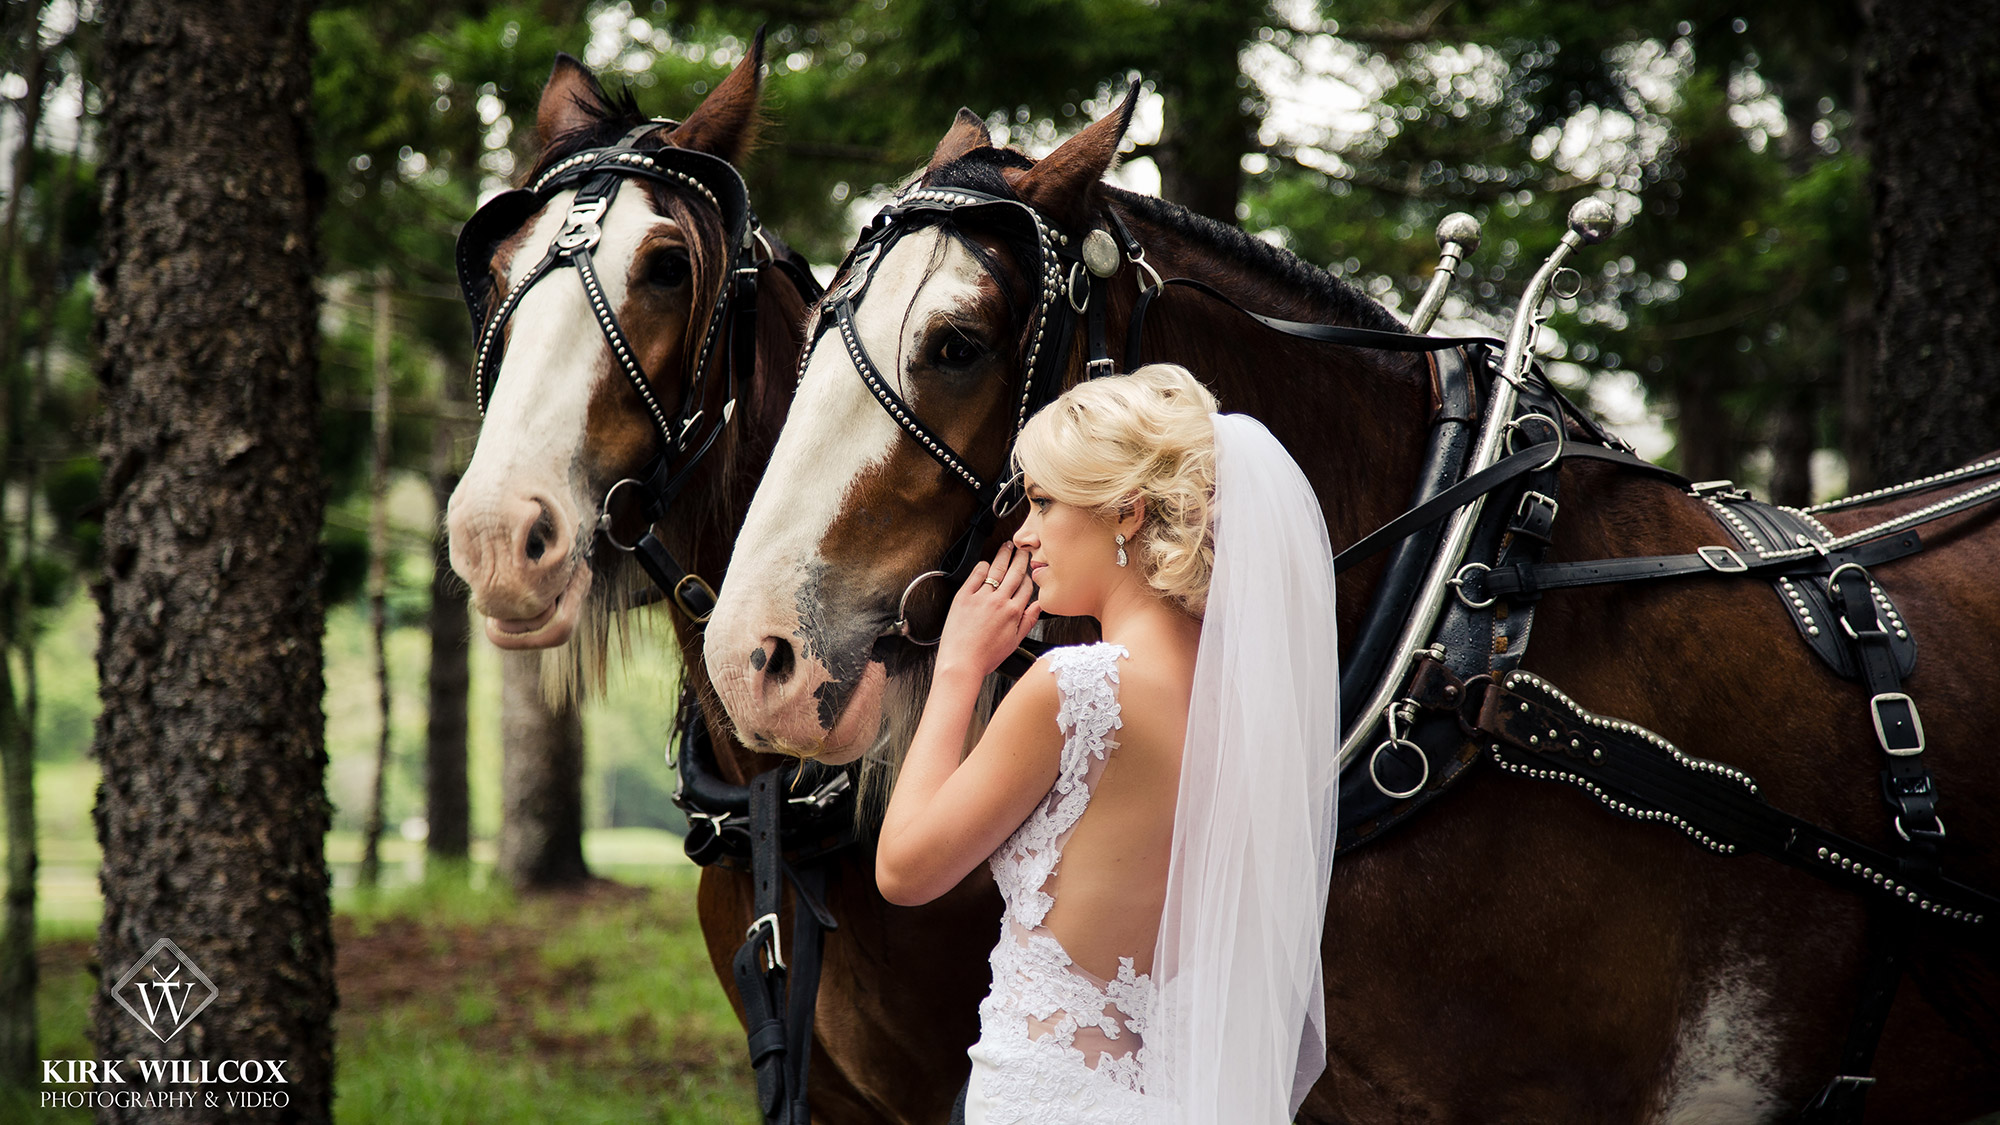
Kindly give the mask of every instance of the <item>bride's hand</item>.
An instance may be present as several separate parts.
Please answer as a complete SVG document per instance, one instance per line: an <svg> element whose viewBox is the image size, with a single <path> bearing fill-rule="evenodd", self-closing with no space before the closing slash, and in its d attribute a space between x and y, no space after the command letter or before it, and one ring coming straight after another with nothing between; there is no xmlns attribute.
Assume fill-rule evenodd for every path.
<svg viewBox="0 0 2000 1125"><path fill-rule="evenodd" d="M991 563L979 562L952 601L939 643L938 671L964 671L982 679L1017 649L1039 617L1041 607L1033 601L1034 585L1027 576L1029 553L1004 543Z"/></svg>

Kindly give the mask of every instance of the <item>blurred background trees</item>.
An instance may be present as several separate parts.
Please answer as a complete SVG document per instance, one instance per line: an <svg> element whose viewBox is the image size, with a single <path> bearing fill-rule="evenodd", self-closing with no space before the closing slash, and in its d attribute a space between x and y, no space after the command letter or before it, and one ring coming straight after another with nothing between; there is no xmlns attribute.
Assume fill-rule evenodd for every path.
<svg viewBox="0 0 2000 1125"><path fill-rule="evenodd" d="M921 165L959 105L971 105L1003 141L1039 154L1141 83L1139 110L1119 182L1173 199L1290 248L1406 312L1429 276L1438 218L1465 209L1486 229L1446 315L1461 327L1500 324L1577 197L1607 195L1628 228L1580 262L1586 281L1543 334L1550 371L1654 455L1696 478L1735 477L1790 503L1897 480L2000 446L2000 382L1983 339L1999 317L1992 196L2000 6L1876 0L1370 0L1251 3L1213 0L752 0L727 4L654 0L362 0L321 3L312 17L313 134L321 176L320 468L329 485L323 544L335 830L354 834L374 818L450 865L499 832L500 767L474 764L482 744L503 741L499 699L500 662L469 636L463 593L440 553L436 519L477 434L466 385L470 334L450 263L457 225L533 159L534 103L556 50L577 54L662 116L687 112L768 26L767 131L744 171L760 216L826 272L885 194ZM92 0L24 0L0 10L0 649L0 769L4 769L10 886L0 951L0 1063L34 1057L8 1020L32 991L34 776L95 777L83 756L95 707L86 648L65 639L87 626L99 531L91 272L96 264L100 5ZM571 765L513 774L577 787L509 803L550 812L544 865L521 852L517 870L583 873L573 839L586 826L673 825L656 711L587 712L588 757L573 753L571 718L520 714L509 730L559 732L539 751ZM396 695L381 816L366 816L381 731L368 662L380 659ZM386 474L374 474L378 371L387 379ZM371 555L379 562L380 632L362 623ZM642 673L664 709L668 667ZM58 655L71 675L38 675Z"/></svg>

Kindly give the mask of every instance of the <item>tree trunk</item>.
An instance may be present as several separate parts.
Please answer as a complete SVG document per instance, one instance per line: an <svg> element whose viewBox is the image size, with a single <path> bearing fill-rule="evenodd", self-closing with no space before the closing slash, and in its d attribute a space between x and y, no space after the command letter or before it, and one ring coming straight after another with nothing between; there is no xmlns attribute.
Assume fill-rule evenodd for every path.
<svg viewBox="0 0 2000 1125"><path fill-rule="evenodd" d="M32 733L16 710L10 663L0 657L0 784L4 784L7 837L7 858L4 927L0 932L0 1086L33 1087L36 1082L38 971L35 944L36 875L38 866L34 802Z"/></svg>
<svg viewBox="0 0 2000 1125"><path fill-rule="evenodd" d="M1203 0L1179 4L1169 21L1172 41L1162 46L1158 84L1165 103L1162 135L1154 153L1161 175L1161 197L1233 226L1242 183L1241 158L1255 146L1255 121L1241 106L1251 92L1243 83L1239 60L1240 47L1254 33L1259 7L1232 0Z"/></svg>
<svg viewBox="0 0 2000 1125"><path fill-rule="evenodd" d="M1816 383L1808 382L1777 405L1770 443L1773 465L1769 486L1769 502L1802 508L1813 502L1810 468L1817 432Z"/></svg>
<svg viewBox="0 0 2000 1125"><path fill-rule="evenodd" d="M32 17L25 21L25 65L21 68L26 79L27 92L20 101L21 121L21 143L16 153L4 216L0 223L0 352L13 352L18 338L20 311L12 265L20 255L16 254L22 200L32 172L36 153L35 140L46 105L47 56L40 35L44 6L38 2Z"/></svg>
<svg viewBox="0 0 2000 1125"><path fill-rule="evenodd" d="M1721 390L1712 374L1701 373L1684 378L1676 387L1677 419L1675 424L1677 468L1681 474L1695 481L1735 478L1738 474L1741 451L1735 423L1721 397Z"/></svg>
<svg viewBox="0 0 2000 1125"><path fill-rule="evenodd" d="M1871 405L1876 339L1871 295L1856 290L1850 294L1841 318L1843 349L1841 361L1841 392L1842 446L1848 473L1846 494L1854 495L1886 484L1877 468L1877 445L1876 422Z"/></svg>
<svg viewBox="0 0 2000 1125"><path fill-rule="evenodd" d="M390 440L390 385L391 303L387 270L381 269L375 279L372 312L373 391L371 399L372 451L370 486L369 565L367 576L371 646L378 696L378 737L369 806L364 825L364 849L359 875L359 885L372 888L379 884L381 834L383 829L386 776L390 765L392 696L387 660L386 594L388 554L387 510Z"/></svg>
<svg viewBox="0 0 2000 1125"><path fill-rule="evenodd" d="M104 773L95 810L104 905L97 950L104 972L91 1017L99 1058L124 1062L125 1090L148 1088L134 1060L281 1060L285 1084L227 1088L281 1092L284 1108L232 1111L221 1087L196 1090L189 1108L99 1108L100 1122L330 1121L332 1104L334 973L324 836L327 830L318 541L324 502L319 463L314 223L320 179L312 166L310 5L296 0L119 0L106 6L103 30L103 219L99 271L98 375L103 389L104 522L98 665L103 706L93 749ZM145 1010L137 988L175 972L168 939L214 984L214 1001L170 1036L172 1011L154 1027L117 1001Z"/></svg>
<svg viewBox="0 0 2000 1125"><path fill-rule="evenodd" d="M18 645L27 657L24 669L30 696L33 690L32 628L27 617L34 499L32 457L23 460L28 481L21 578L0 584L0 596L14 600L13 635L0 637L0 792L4 793L7 856L4 911L0 911L0 1086L32 1087L36 1083L38 970L35 943L37 861L33 727L17 707L8 651ZM20 103L23 133L14 163L0 243L0 371L11 370L27 350L20 345L20 311L12 272L19 244L21 200L33 166L35 134L44 110L46 58L39 36L43 7L40 3L25 24L28 90ZM0 465L12 459L14 437L26 431L17 417L0 421ZM8 542L0 531L0 575L10 574ZM53 273L54 254L44 255Z"/></svg>
<svg viewBox="0 0 2000 1125"><path fill-rule="evenodd" d="M2000 240L2000 211L1993 206L1993 186L2000 173L2000 6L1924 0L1875 0L1867 5L1867 124L1873 211L1877 341L1871 399L1877 422L1874 471L1887 483L1952 467L2000 447L2000 365L1991 339L2000 327L2000 261L1991 250Z"/></svg>
<svg viewBox="0 0 2000 1125"><path fill-rule="evenodd" d="M515 889L537 889L577 884L589 878L582 851L583 811L582 807L583 733L579 712L573 703L552 709L545 700L540 684L540 652L503 652L502 717L503 763L502 819L498 860L499 871Z"/></svg>
<svg viewBox="0 0 2000 1125"><path fill-rule="evenodd" d="M426 738L427 858L447 865L463 863L469 855L470 825L467 755L470 625L466 586L451 569L441 517L461 475L455 448L456 425L451 407L464 397L454 392L461 382L448 376L442 380L442 401L434 432L430 484L439 519L434 551L427 626L431 644L427 689L429 701Z"/></svg>

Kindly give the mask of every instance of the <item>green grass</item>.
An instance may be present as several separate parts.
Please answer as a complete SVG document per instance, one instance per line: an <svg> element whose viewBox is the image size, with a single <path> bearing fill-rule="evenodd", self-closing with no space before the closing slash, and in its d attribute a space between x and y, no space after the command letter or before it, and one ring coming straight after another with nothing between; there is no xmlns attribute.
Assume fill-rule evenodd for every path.
<svg viewBox="0 0 2000 1125"><path fill-rule="evenodd" d="M452 1125L506 1121L747 1125L758 1120L741 1029L711 969L693 905L698 871L686 865L663 872L652 887L597 885L586 893L523 897L465 882L434 881L350 896L335 919L341 1005L336 1015L336 1121L342 1125ZM44 970L40 991L41 1055L50 1058L94 1058L86 1032L94 979L89 970L89 927L51 927L42 944ZM34 1093L0 1093L0 1121L88 1122L88 1111L42 1110Z"/></svg>
<svg viewBox="0 0 2000 1125"><path fill-rule="evenodd" d="M467 1123L494 1121L716 1123L755 1121L753 1094L740 1027L713 975L693 907L696 871L682 867L653 887L577 896L526 899L463 885L434 890L420 887L386 894L343 915L348 939L343 957L336 1120L343 1125L416 1122Z"/></svg>

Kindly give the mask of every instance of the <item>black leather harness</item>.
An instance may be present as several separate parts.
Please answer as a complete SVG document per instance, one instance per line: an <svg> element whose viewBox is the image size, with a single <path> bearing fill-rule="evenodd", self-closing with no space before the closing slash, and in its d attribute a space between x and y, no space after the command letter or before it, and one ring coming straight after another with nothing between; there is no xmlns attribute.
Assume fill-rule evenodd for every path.
<svg viewBox="0 0 2000 1125"><path fill-rule="evenodd" d="M2000 499L2000 480L1985 482L1870 528L1836 537L1807 512L1761 504L1724 481L1683 486L1708 506L1731 541L1677 555L1569 562L1545 560L1557 512L1560 464L1583 457L1671 476L1608 446L1584 443L1577 420L1552 388L1523 397L1521 423L1537 417L1554 433L1531 432L1540 442L1418 502L1403 516L1344 551L1335 564L1341 570L1438 521L1476 495L1494 496L1453 583L1456 595L1437 631L1435 643L1415 661L1388 716L1352 716L1349 722L1386 722L1387 736L1373 755L1343 778L1340 847L1344 852L1372 841L1450 786L1481 756L1512 776L1574 785L1622 818L1666 824L1721 856L1754 850L1827 880L1876 904L1877 933L1838 1072L1810 1103L1803 1121L1858 1123L1874 1050L1900 975L1905 935L1920 926L1966 941L1990 941L2000 898L1945 876L1938 855L1944 836L1935 780L1923 763L1924 737L1916 703L1900 689L1916 658L1915 637L1869 568L1920 551L1919 525ZM1836 673L1865 685L1870 721L1884 755L1882 786L1897 847L1888 853L1769 806L1748 773L1691 756L1637 724L1588 712L1552 684L1520 668L1536 603L1553 590L1624 582L1749 577L1769 581L1806 642ZM1872 501L2000 474L1998 459L1867 496Z"/></svg>

